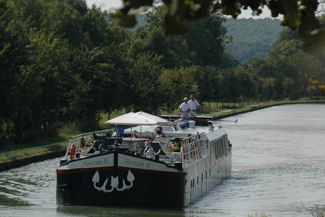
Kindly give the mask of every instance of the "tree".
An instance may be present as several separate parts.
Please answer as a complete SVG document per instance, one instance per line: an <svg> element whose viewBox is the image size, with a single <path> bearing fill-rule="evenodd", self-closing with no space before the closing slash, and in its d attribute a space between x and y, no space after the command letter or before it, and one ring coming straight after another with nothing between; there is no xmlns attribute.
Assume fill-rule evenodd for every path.
<svg viewBox="0 0 325 217"><path fill-rule="evenodd" d="M190 53L189 59L190 59L192 64L196 65L207 66L205 65L218 66L221 62L221 60L224 55L225 51L224 52L226 33L226 29L224 25L225 19L218 13L214 13L200 20L194 21L189 23L189 30L185 37L187 38L188 49Z"/></svg>
<svg viewBox="0 0 325 217"><path fill-rule="evenodd" d="M131 58L135 58L140 53L152 52L157 54L161 56L162 58L160 62L164 67L172 68L173 67L186 66L190 64L188 56L188 46L185 37L176 35L169 37L165 37L162 26L163 26L163 18L166 11L166 7L159 7L146 15L147 25L144 26L137 29L131 51Z"/></svg>
<svg viewBox="0 0 325 217"><path fill-rule="evenodd" d="M190 93L197 95L199 94L197 85L194 80L192 75L199 69L193 65L192 67L188 67L184 68L182 67L178 69L177 68L165 69L161 75L159 81L161 89L163 96L163 100L166 104L168 111L174 110L178 106L182 99L182 97L189 96Z"/></svg>
<svg viewBox="0 0 325 217"><path fill-rule="evenodd" d="M156 113L158 112L158 107L163 104L162 97L162 93L160 89L159 81L159 77L162 71L162 67L160 62L163 57L153 53L143 53L138 55L136 59L132 61L131 65L129 68L129 73L130 89L128 93L128 96L136 111L141 109L149 112L150 111Z"/></svg>
<svg viewBox="0 0 325 217"><path fill-rule="evenodd" d="M194 79L195 82L197 83L199 94L198 98L202 101L209 101L213 99L215 90L216 83L214 83L215 80L217 76L218 71L216 67L212 66L207 66L205 67L201 66L196 69L198 70L192 70L192 75Z"/></svg>
<svg viewBox="0 0 325 217"><path fill-rule="evenodd" d="M218 76L219 96L223 101L232 102L238 102L239 100L253 98L255 95L255 86L251 76L249 74L245 69L244 67L240 66L237 67L228 69L221 71L221 72Z"/></svg>
<svg viewBox="0 0 325 217"><path fill-rule="evenodd" d="M297 29L304 43L305 48L309 50L314 50L325 45L325 23L321 23L317 17L318 9L318 5L325 2L322 0L311 0L307 1L293 0L258 0L254 1L240 0L223 0L219 1L193 0L187 1L189 0L172 1L162 0L168 10L164 18L164 26L166 34L184 33L188 31L188 26L186 21L206 17L211 11L220 11L226 15L231 15L234 19L241 13L242 9L250 8L256 16L262 12L263 7L267 7L270 10L273 17L283 16L282 25L287 26L294 30ZM124 1L124 7L112 14L112 17L116 19L121 26L131 27L135 25L136 21L134 11L142 12L152 6L157 1L153 0L148 0L144 1L140 0Z"/></svg>

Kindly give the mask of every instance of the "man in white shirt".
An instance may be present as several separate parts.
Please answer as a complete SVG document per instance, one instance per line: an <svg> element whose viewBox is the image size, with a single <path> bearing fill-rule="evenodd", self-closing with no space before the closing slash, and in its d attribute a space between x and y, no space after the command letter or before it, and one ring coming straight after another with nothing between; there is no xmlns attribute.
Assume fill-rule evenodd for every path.
<svg viewBox="0 0 325 217"><path fill-rule="evenodd" d="M199 111L200 106L199 102L196 100L194 95L192 93L190 96L190 99L188 103L190 107L189 117L191 118L195 118L197 114L198 109Z"/></svg>
<svg viewBox="0 0 325 217"><path fill-rule="evenodd" d="M189 118L190 106L188 102L188 98L186 97L184 97L184 101L180 106L180 111L182 114L182 119L186 119L185 120Z"/></svg>

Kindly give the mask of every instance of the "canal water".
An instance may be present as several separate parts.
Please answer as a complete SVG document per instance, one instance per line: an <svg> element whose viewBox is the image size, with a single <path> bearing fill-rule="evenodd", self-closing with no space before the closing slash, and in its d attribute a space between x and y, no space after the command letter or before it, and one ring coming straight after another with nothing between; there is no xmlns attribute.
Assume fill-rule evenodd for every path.
<svg viewBox="0 0 325 217"><path fill-rule="evenodd" d="M183 210L166 210L93 207L57 207L55 194L56 182L55 170L59 159L49 160L0 173L0 217L18 217L22 216L45 217L74 217L78 216L91 217L148 216L186 216L190 217L203 216L238 217L258 214L259 216L263 214L275 217L300 217L312 216L309 210L317 205L325 205L325 104L298 104L292 105L277 106L231 117L225 120L238 120L237 124L227 122L221 123L228 132L230 141L233 145L233 160L232 177L219 184L211 192Z"/></svg>

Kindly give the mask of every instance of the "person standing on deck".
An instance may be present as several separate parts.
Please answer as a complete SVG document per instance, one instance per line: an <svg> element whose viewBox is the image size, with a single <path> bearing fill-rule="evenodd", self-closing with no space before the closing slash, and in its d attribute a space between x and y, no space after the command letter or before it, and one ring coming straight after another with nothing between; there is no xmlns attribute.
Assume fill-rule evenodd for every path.
<svg viewBox="0 0 325 217"><path fill-rule="evenodd" d="M186 97L184 97L184 101L180 106L180 110L178 110L182 113L181 117L183 120L187 120L189 118L190 106L188 102L188 98Z"/></svg>
<svg viewBox="0 0 325 217"><path fill-rule="evenodd" d="M198 109L199 111L200 106L199 102L196 100L194 95L192 93L190 96L190 99L188 103L190 106L189 118L195 118L197 114Z"/></svg>

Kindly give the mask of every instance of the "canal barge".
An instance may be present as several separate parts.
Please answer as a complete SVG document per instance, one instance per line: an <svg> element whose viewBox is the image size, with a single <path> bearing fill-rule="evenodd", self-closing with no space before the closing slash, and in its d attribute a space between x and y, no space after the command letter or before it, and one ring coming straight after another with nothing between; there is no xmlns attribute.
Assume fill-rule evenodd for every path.
<svg viewBox="0 0 325 217"><path fill-rule="evenodd" d="M177 120L173 122L142 112L126 114L106 122L116 126L116 130L106 130L83 134L71 138L64 158L60 160L59 166L56 171L57 175L57 204L62 205L84 205L141 207L180 208L185 207L212 189L223 179L231 176L231 160L232 148L225 130L221 127L215 127L206 117L197 122L202 126L198 126L194 120ZM162 129L163 133L156 132L157 128ZM127 126L131 128L124 129Z"/></svg>

